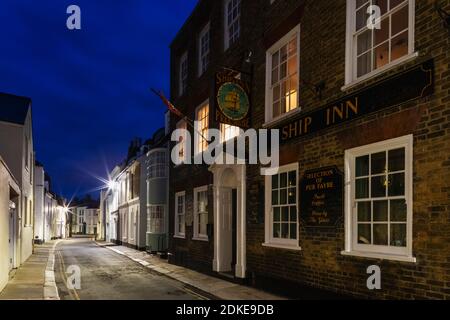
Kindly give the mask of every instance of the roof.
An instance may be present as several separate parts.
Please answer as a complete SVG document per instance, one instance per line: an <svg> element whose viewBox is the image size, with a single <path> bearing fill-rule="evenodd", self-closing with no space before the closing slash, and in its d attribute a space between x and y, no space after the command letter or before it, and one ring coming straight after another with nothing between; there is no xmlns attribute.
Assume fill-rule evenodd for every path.
<svg viewBox="0 0 450 320"><path fill-rule="evenodd" d="M29 110L31 105L31 99L26 97L22 97L4 93L0 93L0 121L8 122L21 125L24 125Z"/></svg>

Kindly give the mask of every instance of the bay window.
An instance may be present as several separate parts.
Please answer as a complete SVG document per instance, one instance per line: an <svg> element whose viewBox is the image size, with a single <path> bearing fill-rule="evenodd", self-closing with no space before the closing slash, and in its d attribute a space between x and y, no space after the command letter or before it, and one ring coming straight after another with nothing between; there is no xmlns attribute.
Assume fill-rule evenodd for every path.
<svg viewBox="0 0 450 320"><path fill-rule="evenodd" d="M148 207L147 214L147 232L150 233L157 234L161 234L165 233L165 207L162 205L151 205Z"/></svg>

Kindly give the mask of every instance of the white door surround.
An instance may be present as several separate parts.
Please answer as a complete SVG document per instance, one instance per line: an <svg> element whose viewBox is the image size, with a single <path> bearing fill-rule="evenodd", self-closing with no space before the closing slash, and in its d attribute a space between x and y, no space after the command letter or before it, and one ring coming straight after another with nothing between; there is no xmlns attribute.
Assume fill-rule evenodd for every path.
<svg viewBox="0 0 450 320"><path fill-rule="evenodd" d="M231 245L233 242L230 235L231 231L232 220L231 213L232 213L231 196L233 189L237 191L236 234L236 255L235 276L238 278L245 278L246 274L246 169L245 165L213 165L208 169L213 173L214 177L214 250L213 271L220 272L230 272L230 267L231 255L233 251Z"/></svg>
<svg viewBox="0 0 450 320"><path fill-rule="evenodd" d="M15 264L16 246L16 230L15 232L16 226L16 213L15 204L11 203L10 202L9 215L9 271L10 271L15 268L16 262Z"/></svg>

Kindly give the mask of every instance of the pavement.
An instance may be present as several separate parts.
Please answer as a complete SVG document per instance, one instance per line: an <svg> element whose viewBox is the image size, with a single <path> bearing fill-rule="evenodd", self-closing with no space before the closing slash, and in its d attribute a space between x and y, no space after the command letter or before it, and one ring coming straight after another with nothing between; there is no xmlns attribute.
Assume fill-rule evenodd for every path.
<svg viewBox="0 0 450 320"><path fill-rule="evenodd" d="M151 255L147 253L123 246L117 246L110 243L96 241L99 246L106 248L119 254L125 256L139 264L151 270L167 277L173 279L198 290L213 299L224 300L286 300L283 297L275 295L253 288L231 282L207 275L182 267L170 264L165 259L161 259L159 256Z"/></svg>
<svg viewBox="0 0 450 320"><path fill-rule="evenodd" d="M51 258L52 254L57 243L57 241L51 241L41 245L35 245L34 253L31 255L29 259L18 268L12 278L4 289L0 294L0 300L57 300L58 296L55 284L52 280L54 276Z"/></svg>

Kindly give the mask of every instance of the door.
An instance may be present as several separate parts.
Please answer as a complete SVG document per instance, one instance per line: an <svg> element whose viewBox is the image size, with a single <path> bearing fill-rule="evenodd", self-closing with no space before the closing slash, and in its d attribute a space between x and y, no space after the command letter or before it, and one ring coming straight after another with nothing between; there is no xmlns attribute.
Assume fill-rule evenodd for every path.
<svg viewBox="0 0 450 320"><path fill-rule="evenodd" d="M223 188L221 193L220 206L220 224L221 228L220 232L221 236L220 247L220 266L221 264L220 272L231 272L234 270L233 259L233 232L232 228L233 222L232 211L232 193L233 193L231 188Z"/></svg>
<svg viewBox="0 0 450 320"><path fill-rule="evenodd" d="M15 209L10 207L9 212L9 270L12 270L14 267L15 245Z"/></svg>

